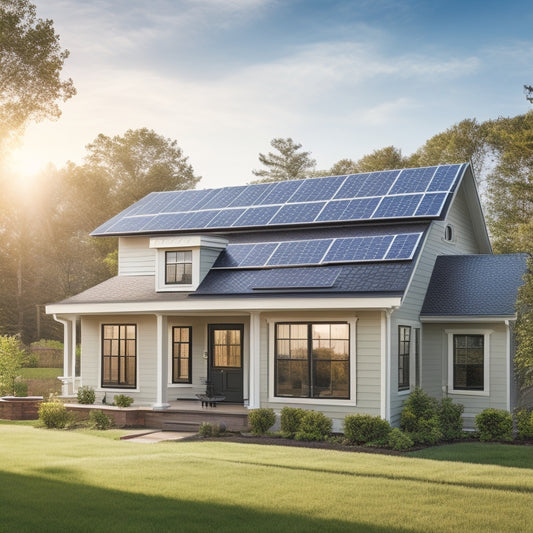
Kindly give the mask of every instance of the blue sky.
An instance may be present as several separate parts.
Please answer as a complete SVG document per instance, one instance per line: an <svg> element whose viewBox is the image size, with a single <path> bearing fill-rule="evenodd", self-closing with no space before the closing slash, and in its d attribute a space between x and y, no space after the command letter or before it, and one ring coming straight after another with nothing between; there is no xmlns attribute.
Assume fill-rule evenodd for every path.
<svg viewBox="0 0 533 533"><path fill-rule="evenodd" d="M259 167L258 152L268 152L272 137L291 137L309 151L323 170L344 157L355 159L391 143L409 155L433 135L466 118L486 119L521 114L531 109L522 92L523 83L533 83L533 7L526 1L357 0L351 1L275 0L35 0L40 18L52 18L63 45L71 51L63 73L73 79L79 94L63 105L63 116L57 121L30 126L17 156L19 167L26 173L42 167L48 160L61 167L66 160L81 161L86 147L100 132L109 135L121 134L130 128L147 127L178 141L197 173L202 175L201 188L245 183L253 179L252 169Z"/></svg>

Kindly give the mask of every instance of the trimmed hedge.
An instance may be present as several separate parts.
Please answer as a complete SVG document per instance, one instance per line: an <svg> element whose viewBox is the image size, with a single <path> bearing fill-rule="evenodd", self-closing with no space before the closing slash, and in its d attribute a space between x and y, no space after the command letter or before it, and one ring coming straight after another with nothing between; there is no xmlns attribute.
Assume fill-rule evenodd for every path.
<svg viewBox="0 0 533 533"><path fill-rule="evenodd" d="M365 444L370 443L378 445L386 444L390 433L392 429L388 421L369 415L347 415L344 420L344 433L346 438L350 444Z"/></svg>
<svg viewBox="0 0 533 533"><path fill-rule="evenodd" d="M284 407L281 411L280 422L281 428L281 432L283 437L293 439L300 429L301 421L306 412L304 409L298 408Z"/></svg>
<svg viewBox="0 0 533 533"><path fill-rule="evenodd" d="M252 430L252 433L259 435L265 434L276 422L276 416L274 410L271 408L257 408L249 411L248 416L248 420Z"/></svg>
<svg viewBox="0 0 533 533"><path fill-rule="evenodd" d="M298 431L295 436L295 440L306 441L322 441L327 439L332 430L332 420L319 411L305 411L305 413L302 417Z"/></svg>
<svg viewBox="0 0 533 533"><path fill-rule="evenodd" d="M511 415L508 411L491 408L487 408L475 417L475 424L479 434L480 441L508 441L512 440L512 434L513 424Z"/></svg>

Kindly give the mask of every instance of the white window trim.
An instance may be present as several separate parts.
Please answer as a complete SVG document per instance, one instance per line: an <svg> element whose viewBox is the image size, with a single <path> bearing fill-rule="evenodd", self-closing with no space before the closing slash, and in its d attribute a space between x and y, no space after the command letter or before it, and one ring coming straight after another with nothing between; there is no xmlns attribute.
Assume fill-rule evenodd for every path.
<svg viewBox="0 0 533 533"><path fill-rule="evenodd" d="M494 330L486 329L455 329L453 330L444 330L448 337L448 394L472 396L490 396L490 336ZM484 335L484 389L480 391L459 389L457 390L453 388L453 360L454 350L453 339L454 335Z"/></svg>
<svg viewBox="0 0 533 533"><path fill-rule="evenodd" d="M174 248L158 249L156 255L156 288L157 292L188 292L195 291L199 284L200 272L200 248ZM170 252L174 251L192 251L192 284L178 284L174 283L170 284L166 284L166 252Z"/></svg>
<svg viewBox="0 0 533 533"><path fill-rule="evenodd" d="M270 318L267 322L268 326L269 346L268 350L269 372L268 401L272 403L312 405L345 406L356 406L356 338L357 332L356 327L357 321L357 317L336 317L330 318L323 316L288 317L284 316L274 319ZM330 400L323 398L313 398L279 397L275 396L275 324L279 322L329 322L333 323L338 322L345 322L349 325L350 343L349 341L350 355L350 399L334 399Z"/></svg>
<svg viewBox="0 0 533 533"><path fill-rule="evenodd" d="M172 383L172 362L173 336L173 327L187 327L191 328L191 348L192 350L193 330L193 325L189 323L181 322L173 323L169 323L167 336L168 342L167 355L168 353L168 370L167 374L168 380L168 388L193 388L193 376L191 372L191 383ZM193 363L194 355L191 351L191 364Z"/></svg>
<svg viewBox="0 0 533 533"><path fill-rule="evenodd" d="M456 236L456 230L454 225L450 223L446 223L444 227L444 233L442 237L442 241L449 244L456 244L457 241ZM448 228L450 228L451 236L450 240L445 237L448 231Z"/></svg>
<svg viewBox="0 0 533 533"><path fill-rule="evenodd" d="M391 364L392 369L395 371L396 379L396 394L399 396L405 396L410 394L415 387L416 379L415 374L416 370L415 353L414 332L415 328L421 329L421 323L409 320L400 320L402 319L396 321L396 346L393 352L393 358L395 361L395 367ZM409 359L409 388L404 390L398 390L398 378L399 334L399 326L405 326L411 328ZM421 338L420 347L420 357L422 360L422 340Z"/></svg>

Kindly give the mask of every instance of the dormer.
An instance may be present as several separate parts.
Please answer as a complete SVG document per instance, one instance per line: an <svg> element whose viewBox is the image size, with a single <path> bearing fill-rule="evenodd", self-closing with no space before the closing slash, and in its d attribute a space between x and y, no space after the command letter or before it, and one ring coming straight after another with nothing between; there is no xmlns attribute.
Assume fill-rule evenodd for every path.
<svg viewBox="0 0 533 533"><path fill-rule="evenodd" d="M201 235L186 235L182 236L160 236L150 238L149 247L156 251L155 272L156 292L192 292L196 290L215 262L219 254L226 248L228 241L220 237Z"/></svg>

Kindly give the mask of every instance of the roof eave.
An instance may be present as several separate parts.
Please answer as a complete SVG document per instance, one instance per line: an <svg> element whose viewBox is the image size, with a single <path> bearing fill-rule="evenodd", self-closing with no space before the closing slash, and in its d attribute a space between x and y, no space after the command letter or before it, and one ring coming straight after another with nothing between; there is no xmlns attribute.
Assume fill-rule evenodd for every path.
<svg viewBox="0 0 533 533"><path fill-rule="evenodd" d="M500 322L515 321L517 317L515 313L512 315L420 315L420 321L424 323L460 322L466 323L487 322Z"/></svg>

